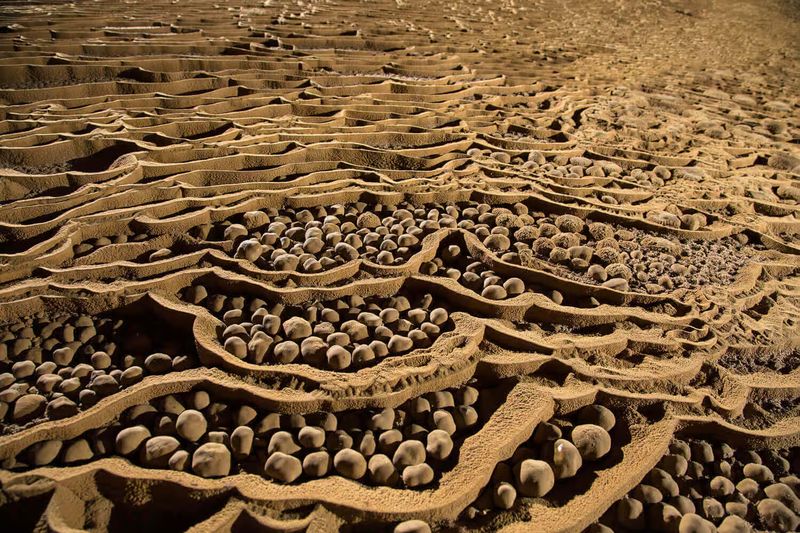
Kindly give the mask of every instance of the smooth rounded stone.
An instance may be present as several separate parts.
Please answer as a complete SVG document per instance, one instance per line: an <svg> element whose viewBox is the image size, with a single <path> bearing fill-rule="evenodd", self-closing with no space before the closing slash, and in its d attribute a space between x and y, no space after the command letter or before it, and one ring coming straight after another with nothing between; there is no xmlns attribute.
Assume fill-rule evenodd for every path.
<svg viewBox="0 0 800 533"><path fill-rule="evenodd" d="M537 444L554 441L562 437L562 430L557 426L547 422L540 422L534 431L533 436L533 442Z"/></svg>
<svg viewBox="0 0 800 533"><path fill-rule="evenodd" d="M507 298L508 294L506 290L503 286L497 285L490 285L481 290L481 296L487 299L492 300L502 300Z"/></svg>
<svg viewBox="0 0 800 533"><path fill-rule="evenodd" d="M743 471L743 475L760 483L770 483L774 481L774 476L770 469L763 464L749 463L744 466Z"/></svg>
<svg viewBox="0 0 800 533"><path fill-rule="evenodd" d="M72 361L75 354L73 349L68 347L62 347L57 349L52 352L52 359L57 365L62 366L68 366Z"/></svg>
<svg viewBox="0 0 800 533"><path fill-rule="evenodd" d="M522 495L532 497L541 497L548 493L553 487L555 482L555 478L553 470L547 462L534 459L527 459L516 464L513 470L515 483L518 490Z"/></svg>
<svg viewBox="0 0 800 533"><path fill-rule="evenodd" d="M610 451L611 447L611 438L607 431L601 427L593 424L582 424L574 427L571 434L571 438L575 446L580 453L582 459L592 461L600 459Z"/></svg>
<svg viewBox="0 0 800 533"><path fill-rule="evenodd" d="M424 462L426 458L426 452L425 448L421 442L416 440L409 440L400 443L393 456L393 463L398 470L402 471L404 467L417 465Z"/></svg>
<svg viewBox="0 0 800 533"><path fill-rule="evenodd" d="M164 353L153 353L146 357L144 361L144 366L147 371L152 374L163 374L171 371L173 362L171 357Z"/></svg>
<svg viewBox="0 0 800 533"><path fill-rule="evenodd" d="M385 431L393 428L395 419L395 411L391 408L385 408L377 414L371 416L367 426L370 430L379 431Z"/></svg>
<svg viewBox="0 0 800 533"><path fill-rule="evenodd" d="M106 352L98 351L91 355L90 360L92 367L96 369L107 369L112 363L112 359Z"/></svg>
<svg viewBox="0 0 800 533"><path fill-rule="evenodd" d="M191 464L192 470L195 474L205 478L226 476L230 473L231 463L231 454L227 447L221 443L209 442L202 445L193 452Z"/></svg>
<svg viewBox="0 0 800 533"><path fill-rule="evenodd" d="M320 338L315 336L311 336L303 340L300 346L300 352L303 360L310 364L320 365L326 358L326 353L329 346L325 341Z"/></svg>
<svg viewBox="0 0 800 533"><path fill-rule="evenodd" d="M651 485L644 483L640 483L631 491L631 495L638 500L643 502L646 504L654 504L663 501L664 496L659 489Z"/></svg>
<svg viewBox="0 0 800 533"><path fill-rule="evenodd" d="M760 490L758 482L752 479L748 478L744 478L736 484L736 489L742 494L749 499L755 498Z"/></svg>
<svg viewBox="0 0 800 533"><path fill-rule="evenodd" d="M771 531L783 532L796 531L800 523L800 518L794 512L781 502L775 499L769 498L765 498L759 502L756 508L759 516L763 524Z"/></svg>
<svg viewBox="0 0 800 533"><path fill-rule="evenodd" d="M521 294L525 292L525 286L524 282L520 278L513 277L506 280L502 285L502 286L509 296L516 296Z"/></svg>
<svg viewBox="0 0 800 533"><path fill-rule="evenodd" d="M330 454L326 451L317 451L309 454L302 460L302 471L308 476L314 478L320 478L325 476L329 473L331 466L331 461Z"/></svg>
<svg viewBox="0 0 800 533"><path fill-rule="evenodd" d="M670 474L663 470L657 467L652 469L648 476L650 483L660 491L665 497L676 496L678 495L680 491L678 486Z"/></svg>
<svg viewBox="0 0 800 533"><path fill-rule="evenodd" d="M113 376L106 374L96 376L91 382L89 388L100 397L105 397L113 394L119 391L119 384Z"/></svg>
<svg viewBox="0 0 800 533"><path fill-rule="evenodd" d="M251 452L254 439L254 433L253 429L245 425L240 425L231 433L230 440L231 448L235 457L242 458L249 456Z"/></svg>
<svg viewBox="0 0 800 533"><path fill-rule="evenodd" d="M353 350L352 355L352 360L355 364L362 365L371 361L372 361L376 358L376 354L370 346L365 344L361 344L356 346Z"/></svg>
<svg viewBox="0 0 800 533"><path fill-rule="evenodd" d="M445 410L437 410L432 415L433 424L438 429L443 430L452 436L457 431L457 426L451 414Z"/></svg>
<svg viewBox="0 0 800 533"><path fill-rule="evenodd" d="M730 496L735 491L735 486L731 480L722 476L716 476L710 481L709 486L710 492L712 496L719 498Z"/></svg>
<svg viewBox="0 0 800 533"><path fill-rule="evenodd" d="M435 308L430 312L429 317L430 322L437 326L441 326L447 322L449 318L448 312L443 308Z"/></svg>
<svg viewBox="0 0 800 533"><path fill-rule="evenodd" d="M30 447L28 452L29 460L33 466L44 466L53 462L59 454L63 445L62 441L56 440L49 440L45 441L39 442Z"/></svg>
<svg viewBox="0 0 800 533"><path fill-rule="evenodd" d="M688 514L684 514L680 520L678 527L678 533L716 533L716 528L713 523L694 513L690 513Z"/></svg>
<svg viewBox="0 0 800 533"><path fill-rule="evenodd" d="M575 475L582 465L582 458L578 449L570 442L564 439L558 439L553 446L553 456L552 454L553 469L556 479L562 479L571 477Z"/></svg>
<svg viewBox="0 0 800 533"><path fill-rule="evenodd" d="M298 435L298 440L304 448L319 448L324 445L326 436L325 431L318 427L312 426L306 426L301 428Z"/></svg>
<svg viewBox="0 0 800 533"><path fill-rule="evenodd" d="M67 464L86 461L90 460L94 455L94 454L89 443L86 439L78 439L66 445L64 448L62 459Z"/></svg>
<svg viewBox="0 0 800 533"><path fill-rule="evenodd" d="M333 461L334 467L339 474L348 478L357 480L362 478L365 474L367 470L367 461L361 453L355 450L348 448L344 448L336 453Z"/></svg>
<svg viewBox="0 0 800 533"><path fill-rule="evenodd" d="M646 519L643 503L640 501L625 494L617 503L615 511L616 520L622 526L627 529L635 531L641 531L645 529Z"/></svg>
<svg viewBox="0 0 800 533"><path fill-rule="evenodd" d="M277 363L284 364L290 364L295 360L300 353L300 348L297 343L291 340L289 340L276 344L273 351L275 360Z"/></svg>
<svg viewBox="0 0 800 533"><path fill-rule="evenodd" d="M115 449L118 454L123 455L129 455L138 449L144 441L148 439L151 435L149 429L142 425L133 426L125 428L118 433L115 440Z"/></svg>
<svg viewBox="0 0 800 533"><path fill-rule="evenodd" d="M369 331L367 325L356 320L349 320L341 324L340 328L341 332L346 333L353 342L362 342L369 338Z"/></svg>
<svg viewBox="0 0 800 533"><path fill-rule="evenodd" d="M425 522L421 520L408 520L397 524L393 530L393 533L431 533L431 529L429 525Z"/></svg>
<svg viewBox="0 0 800 533"><path fill-rule="evenodd" d="M507 510L513 507L516 499L517 493L513 485L507 482L501 482L494 486L492 492L493 504L499 509Z"/></svg>
<svg viewBox="0 0 800 533"><path fill-rule="evenodd" d="M349 367L352 363L352 353L342 346L334 345L328 348L326 352L326 359L329 367L335 370L343 370Z"/></svg>
<svg viewBox="0 0 800 533"><path fill-rule="evenodd" d="M178 435L191 442L197 442L206 433L208 425L204 415L199 411L192 409L185 409L178 417L175 425Z"/></svg>
<svg viewBox="0 0 800 533"><path fill-rule="evenodd" d="M699 462L705 464L714 462L714 454L713 449L710 444L704 441L699 441L691 443L691 459Z"/></svg>
<svg viewBox="0 0 800 533"><path fill-rule="evenodd" d="M682 455L672 454L667 454L659 461L658 466L671 475L675 477L680 477L686 474L688 467L688 461Z"/></svg>
<svg viewBox="0 0 800 533"><path fill-rule="evenodd" d="M144 466L151 467L164 468L168 466L170 458L173 454L180 446L180 442L172 436L161 435L149 438L145 443L141 451L141 460Z"/></svg>
<svg viewBox="0 0 800 533"><path fill-rule="evenodd" d="M450 435L445 431L440 429L436 429L427 434L427 439L426 454L436 460L444 460L448 458L452 452L454 444Z"/></svg>
<svg viewBox="0 0 800 533"><path fill-rule="evenodd" d="M238 337L230 337L225 340L224 345L225 350L229 353L240 359L244 359L247 355L247 343L242 339Z"/></svg>
<svg viewBox="0 0 800 533"><path fill-rule="evenodd" d="M751 533L753 530L752 526L745 520L738 516L732 515L726 517L717 528L717 533Z"/></svg>
<svg viewBox="0 0 800 533"><path fill-rule="evenodd" d="M369 478L375 483L379 485L391 486L397 483L399 476L390 458L383 454L376 454L370 457L368 464Z"/></svg>
<svg viewBox="0 0 800 533"><path fill-rule="evenodd" d="M120 377L120 383L122 387L128 387L137 383L143 379L144 373L142 367L138 366L131 366L123 371Z"/></svg>
<svg viewBox="0 0 800 533"><path fill-rule="evenodd" d="M592 404L581 408L578 412L578 421L583 424L593 424L601 427L607 431L610 431L616 423L616 418L612 411L602 405L596 404Z"/></svg>
<svg viewBox="0 0 800 533"><path fill-rule="evenodd" d="M721 502L720 502L714 498L708 497L702 498L702 510L705 517L714 520L721 519L725 514L725 509Z"/></svg>
<svg viewBox="0 0 800 533"><path fill-rule="evenodd" d="M768 498L774 499L779 501L791 509L796 513L800 513L800 499L790 486L782 482L780 483L775 483L765 488L764 492Z"/></svg>
<svg viewBox="0 0 800 533"><path fill-rule="evenodd" d="M99 399L98 395L94 390L85 389L80 391L79 396L79 403L83 409L88 408L96 404Z"/></svg>
<svg viewBox="0 0 800 533"><path fill-rule="evenodd" d="M511 241L507 236L500 234L495 233L489 235L483 240L483 244L490 250L494 252L504 252L508 250L511 246Z"/></svg>
<svg viewBox="0 0 800 533"><path fill-rule="evenodd" d="M389 453L393 454L403 439L403 433L398 429L390 429L382 432L378 438L378 443L381 450L385 453L389 454Z"/></svg>
<svg viewBox="0 0 800 533"><path fill-rule="evenodd" d="M268 444L268 453L271 454L275 452L280 452L292 455L300 449L300 448L295 442L292 434L287 431L278 431L272 435Z"/></svg>
<svg viewBox="0 0 800 533"><path fill-rule="evenodd" d="M290 483L299 478L303 471L303 466L301 462L297 457L278 451L271 453L265 463L264 470L266 475L274 480L286 483Z"/></svg>
<svg viewBox="0 0 800 533"><path fill-rule="evenodd" d="M45 414L50 420L55 420L67 418L73 416L78 413L78 406L72 400L65 396L61 396L50 401L45 410Z"/></svg>
<svg viewBox="0 0 800 533"><path fill-rule="evenodd" d="M290 318L283 323L283 330L287 338L293 340L302 339L311 336L313 332L311 324L305 319L299 316L295 316Z"/></svg>
<svg viewBox="0 0 800 533"><path fill-rule="evenodd" d="M427 485L433 481L435 474L431 466L426 463L421 463L419 464L405 467L402 471L401 476L406 487L410 488Z"/></svg>
<svg viewBox="0 0 800 533"><path fill-rule="evenodd" d="M410 338L400 335L393 335L388 342L388 349L391 354L395 355L404 353L409 351L413 348L414 344Z"/></svg>
<svg viewBox="0 0 800 533"><path fill-rule="evenodd" d="M47 401L44 396L36 394L27 394L18 398L14 404L12 415L12 420L18 424L24 424L43 415L45 412Z"/></svg>
<svg viewBox="0 0 800 533"><path fill-rule="evenodd" d="M287 272L296 270L299 264L299 259L296 255L289 253L284 253L277 256L273 261L274 270Z"/></svg>

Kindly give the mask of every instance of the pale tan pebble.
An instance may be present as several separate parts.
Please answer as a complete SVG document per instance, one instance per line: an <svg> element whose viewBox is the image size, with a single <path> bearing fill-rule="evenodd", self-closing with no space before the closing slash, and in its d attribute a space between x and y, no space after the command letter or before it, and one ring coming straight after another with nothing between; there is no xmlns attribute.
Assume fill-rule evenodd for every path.
<svg viewBox="0 0 800 533"><path fill-rule="evenodd" d="M645 530L646 518L643 502L625 495L617 502L615 515L618 523L627 529L635 531L641 531Z"/></svg>
<svg viewBox="0 0 800 533"><path fill-rule="evenodd" d="M570 442L563 439L558 439L553 446L553 456L552 454L553 469L556 479L562 479L574 476L582 465L582 461L580 453L576 447Z"/></svg>
<svg viewBox="0 0 800 533"><path fill-rule="evenodd" d="M435 474L432 468L426 463L421 463L419 464L405 467L402 471L401 476L406 487L412 488L429 484L433 481Z"/></svg>
<svg viewBox="0 0 800 533"><path fill-rule="evenodd" d="M37 394L25 394L17 399L14 405L12 413L12 420L18 424L24 424L43 415L46 409L47 401L44 396Z"/></svg>
<svg viewBox="0 0 800 533"><path fill-rule="evenodd" d="M757 495L760 489L758 482L752 479L748 478L744 478L736 484L736 489L742 494L749 499L754 499Z"/></svg>
<svg viewBox="0 0 800 533"><path fill-rule="evenodd" d="M547 462L534 459L527 459L515 464L513 471L515 483L518 490L522 495L532 497L540 497L546 495L553 487L555 483L555 476L552 468Z"/></svg>
<svg viewBox="0 0 800 533"><path fill-rule="evenodd" d="M363 455L359 452L350 448L344 448L336 453L333 461L334 467L339 474L345 477L356 480L360 479L365 475L367 468L367 462Z"/></svg>
<svg viewBox="0 0 800 533"><path fill-rule="evenodd" d="M395 421L395 410L387 407L378 413L371 416L367 424L367 426L370 430L381 431L392 429Z"/></svg>
<svg viewBox="0 0 800 533"><path fill-rule="evenodd" d="M772 472L769 468L762 464L749 463L744 466L743 471L743 475L760 483L770 483L774 481L774 476Z"/></svg>
<svg viewBox="0 0 800 533"><path fill-rule="evenodd" d="M421 520L407 520L396 525L394 529L393 528L393 533L431 533L431 529L429 525L425 522Z"/></svg>
<svg viewBox="0 0 800 533"><path fill-rule="evenodd" d="M240 237L248 236L248 230L244 225L238 224L230 224L224 229L223 235L225 240L235 240Z"/></svg>
<svg viewBox="0 0 800 533"><path fill-rule="evenodd" d="M593 424L582 424L574 427L571 434L571 438L583 459L590 461L598 460L606 455L611 450L611 438L607 431L601 427Z"/></svg>
<svg viewBox="0 0 800 533"><path fill-rule="evenodd" d="M757 503L757 512L762 522L770 531L785 532L796 531L800 525L800 518L794 512L781 502L775 499L770 498L766 498Z"/></svg>
<svg viewBox="0 0 800 533"><path fill-rule="evenodd" d="M687 497L682 495L677 495L679 496L671 497L665 501L680 511L683 515L696 512L696 507L691 499Z"/></svg>
<svg viewBox="0 0 800 533"><path fill-rule="evenodd" d="M229 353L240 359L244 359L247 355L247 343L239 337L230 337L225 340L224 345L225 350Z"/></svg>
<svg viewBox="0 0 800 533"><path fill-rule="evenodd" d="M306 426L301 428L298 435L298 442L305 448L319 448L324 445L326 436L324 430L315 426Z"/></svg>
<svg viewBox="0 0 800 533"><path fill-rule="evenodd" d="M735 487L731 480L722 476L716 476L709 483L710 494L715 497L723 498L733 494Z"/></svg>
<svg viewBox="0 0 800 533"><path fill-rule="evenodd" d="M764 491L767 497L779 501L796 513L800 513L800 500L790 486L782 482L780 483L775 483L765 488Z"/></svg>
<svg viewBox="0 0 800 533"><path fill-rule="evenodd" d="M179 441L173 437L164 435L148 438L141 450L141 461L144 466L156 468L164 468L168 466L170 458L173 454L180 446Z"/></svg>
<svg viewBox="0 0 800 533"><path fill-rule="evenodd" d="M140 425L125 428L118 433L115 440L115 449L118 454L123 455L129 455L138 449L145 440L149 438L151 434L147 427Z"/></svg>
<svg viewBox="0 0 800 533"><path fill-rule="evenodd" d="M663 501L664 497L663 493L660 490L653 486L645 483L639 483L630 493L631 496L646 504L655 504Z"/></svg>
<svg viewBox="0 0 800 533"><path fill-rule="evenodd" d="M721 502L720 502L714 498L708 497L704 497L702 500L702 510L704 516L715 521L721 520L725 513L725 509Z"/></svg>
<svg viewBox="0 0 800 533"><path fill-rule="evenodd" d="M492 491L493 501L495 506L500 509L506 510L512 508L515 502L517 494L513 485L507 482L502 482L495 485Z"/></svg>
<svg viewBox="0 0 800 533"><path fill-rule="evenodd" d="M659 467L668 472L673 476L681 477L686 474L689 464L684 456L675 454L666 454L659 462Z"/></svg>
<svg viewBox="0 0 800 533"><path fill-rule="evenodd" d="M300 448L294 440L292 434L287 431L278 431L271 436L267 449L269 454L276 452L282 452L290 455L296 453Z"/></svg>
<svg viewBox="0 0 800 533"><path fill-rule="evenodd" d="M199 411L204 409L210 405L211 401L209 394L205 391L195 391L191 393L190 398L189 405L194 409Z"/></svg>
<svg viewBox="0 0 800 533"><path fill-rule="evenodd" d="M28 455L30 463L34 466L44 466L53 462L59 454L63 445L62 441L58 440L48 440L36 443L28 449Z"/></svg>
<svg viewBox="0 0 800 533"><path fill-rule="evenodd" d="M61 396L50 401L47 405L45 412L45 414L49 419L54 420L66 418L73 416L78 413L78 407L72 400L65 396Z"/></svg>
<svg viewBox="0 0 800 533"><path fill-rule="evenodd" d="M314 478L320 478L325 476L330 472L331 464L331 459L329 453L323 450L323 451L312 452L303 459L302 466L303 472L308 476Z"/></svg>
<svg viewBox="0 0 800 533"><path fill-rule="evenodd" d="M535 444L542 444L546 442L554 441L562 437L562 430L557 426L548 422L540 422L534 431L532 439Z"/></svg>
<svg viewBox="0 0 800 533"><path fill-rule="evenodd" d="M162 353L153 353L146 357L144 361L144 366L150 374L164 374L168 372L172 369L172 359L169 355Z"/></svg>
<svg viewBox="0 0 800 533"><path fill-rule="evenodd" d="M283 364L289 364L295 361L300 352L300 348L297 343L291 340L290 340L275 344L274 351L274 356L276 363Z"/></svg>
<svg viewBox="0 0 800 533"><path fill-rule="evenodd" d="M388 345L388 349L391 354L396 355L401 354L407 352L413 348L413 341L405 336L395 334L389 340Z"/></svg>
<svg viewBox="0 0 800 533"><path fill-rule="evenodd" d="M421 442L416 440L408 440L400 443L395 452L393 458L393 463L400 472L404 467L409 466L417 465L424 462L426 458L426 452L425 448Z"/></svg>
<svg viewBox="0 0 800 533"><path fill-rule="evenodd" d="M438 429L446 431L449 435L453 435L457 429L453 416L447 411L439 409L432 414L433 425Z"/></svg>
<svg viewBox="0 0 800 533"><path fill-rule="evenodd" d="M197 442L206 433L208 425L204 415L199 411L191 409L187 409L180 413L176 421L176 430L179 436L191 442Z"/></svg>
<svg viewBox="0 0 800 533"><path fill-rule="evenodd" d="M249 456L251 452L254 439L254 433L253 429L245 425L237 427L231 434L230 439L230 445L235 457L242 458Z"/></svg>
<svg viewBox="0 0 800 533"><path fill-rule="evenodd" d="M86 461L90 460L94 455L89 443L86 439L78 439L73 441L65 446L63 451L62 460L67 464Z"/></svg>
<svg viewBox="0 0 800 533"><path fill-rule="evenodd" d="M266 475L274 480L286 483L290 483L299 478L303 471L303 467L301 461L296 457L279 451L271 452L265 463L264 470Z"/></svg>
<svg viewBox="0 0 800 533"><path fill-rule="evenodd" d="M326 352L326 359L329 367L335 370L343 370L348 368L352 363L352 354L345 347L338 345L331 345Z"/></svg>
<svg viewBox="0 0 800 533"><path fill-rule="evenodd" d="M751 533L753 530L752 526L745 520L738 516L732 515L726 517L717 528L718 533Z"/></svg>
<svg viewBox="0 0 800 533"><path fill-rule="evenodd" d="M672 496L673 497L678 495L680 491L678 485L668 472L656 467L651 470L648 476L650 483L655 487L666 497Z"/></svg>
<svg viewBox="0 0 800 533"><path fill-rule="evenodd" d="M111 357L105 352L101 351L97 351L92 354L90 358L91 364L95 369L106 369L111 366L112 362Z"/></svg>
<svg viewBox="0 0 800 533"><path fill-rule="evenodd" d="M445 430L437 429L428 433L426 451L429 456L436 460L444 460L448 458L452 452L454 445L451 436Z"/></svg>
<svg viewBox="0 0 800 533"><path fill-rule="evenodd" d="M313 331L310 323L302 317L295 316L290 318L283 323L283 329L288 339L293 340L299 340L311 336Z"/></svg>
<svg viewBox="0 0 800 533"><path fill-rule="evenodd" d="M231 463L231 454L227 447L221 443L209 442L200 446L192 455L192 470L195 474L205 478L226 476L230 473Z"/></svg>
<svg viewBox="0 0 800 533"><path fill-rule="evenodd" d="M353 438L344 430L339 429L326 435L326 448L332 451L336 451L347 448L351 448L353 445Z"/></svg>
<svg viewBox="0 0 800 533"><path fill-rule="evenodd" d="M378 444L382 452L389 454L393 454L403 439L403 435L401 431L397 429L382 431L378 438Z"/></svg>

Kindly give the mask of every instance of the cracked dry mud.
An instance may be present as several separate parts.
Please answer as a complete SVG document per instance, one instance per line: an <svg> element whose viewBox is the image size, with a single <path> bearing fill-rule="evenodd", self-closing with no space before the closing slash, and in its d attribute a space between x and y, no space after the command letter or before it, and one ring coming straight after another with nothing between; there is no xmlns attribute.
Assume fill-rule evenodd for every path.
<svg viewBox="0 0 800 533"><path fill-rule="evenodd" d="M575 0L441 0L92 1L70 3L11 1L0 4L0 527L7 531L533 532L794 532L800 528L800 7L796 0Z"/></svg>

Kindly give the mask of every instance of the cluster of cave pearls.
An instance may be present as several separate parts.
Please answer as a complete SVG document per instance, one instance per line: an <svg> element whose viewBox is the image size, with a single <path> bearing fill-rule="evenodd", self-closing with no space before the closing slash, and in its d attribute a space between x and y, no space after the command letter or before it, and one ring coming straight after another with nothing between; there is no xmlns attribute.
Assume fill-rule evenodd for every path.
<svg viewBox="0 0 800 533"><path fill-rule="evenodd" d="M555 44L508 34L493 45L477 36L537 18L535 10L511 3L433 2L413 11L401 0L357 7L348 2L154 2L46 4L9 3L0 7L0 516L13 530L324 531L423 533L427 531L794 531L800 521L800 220L798 95L766 74L746 79L712 69L635 88L581 82L589 49L580 32ZM617 53L594 43L594 60ZM669 8L663 17L691 17ZM544 35L553 21L538 17Z"/></svg>

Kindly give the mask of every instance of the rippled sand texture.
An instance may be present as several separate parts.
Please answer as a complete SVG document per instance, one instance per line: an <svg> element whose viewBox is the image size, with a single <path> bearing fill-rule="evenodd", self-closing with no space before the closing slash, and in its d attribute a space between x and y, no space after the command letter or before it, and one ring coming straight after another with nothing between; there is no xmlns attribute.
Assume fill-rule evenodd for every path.
<svg viewBox="0 0 800 533"><path fill-rule="evenodd" d="M3 2L0 6L0 525L0 530L415 532L435 531L698 532L794 531L800 524L800 6L796 1L429 0L213 2Z"/></svg>

